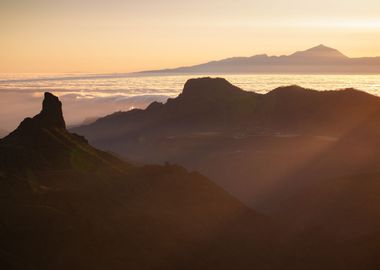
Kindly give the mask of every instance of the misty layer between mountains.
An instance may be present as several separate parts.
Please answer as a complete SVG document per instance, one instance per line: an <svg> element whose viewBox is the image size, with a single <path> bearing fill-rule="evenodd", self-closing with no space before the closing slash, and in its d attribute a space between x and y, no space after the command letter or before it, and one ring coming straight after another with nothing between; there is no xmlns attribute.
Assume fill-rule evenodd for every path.
<svg viewBox="0 0 380 270"><path fill-rule="evenodd" d="M95 97L87 98L79 94L66 94L59 97L65 104L65 116L69 126L73 126L83 124L88 124L100 117L117 111L124 111L136 108L144 108L154 101L159 101L163 102L167 100L167 96L160 95L124 96L118 95L107 97ZM0 106L1 110L0 117L0 137L15 128L19 122L23 120L25 114L32 114L40 108L40 102L41 98L39 94L21 93L8 92L6 93L1 93Z"/></svg>
<svg viewBox="0 0 380 270"><path fill-rule="evenodd" d="M46 92L41 112L32 118L25 118L16 130L0 141L0 225L0 269L7 269L213 269L243 269L378 270L380 234L379 195L380 98L354 89L322 92L295 86L277 88L265 95L244 91L223 79L200 78L187 81L180 95L164 104L155 102L146 109L112 114L89 125L67 130L59 98ZM92 144L133 160L162 162L167 161L165 165L134 165L90 145L87 140ZM186 168L195 168L207 177L195 172L189 172ZM247 192L239 194L235 187ZM238 201L236 196L253 208Z"/></svg>
<svg viewBox="0 0 380 270"><path fill-rule="evenodd" d="M187 75L143 76L134 77L122 76L116 77L100 75L94 75L90 78L78 74L67 79L57 75L54 76L45 74L45 78L38 75L31 76L24 75L0 77L0 128L9 131L13 130L25 115L33 114L40 109L39 101L45 91L53 91L65 104L65 114L68 126L91 122L96 118L105 116L117 111L127 111L133 108L144 108L153 101L165 102L168 97L176 97L181 91L184 83L189 79L195 77L201 77L205 75ZM260 93L265 93L280 86L296 84L304 87L318 90L352 88L359 89L375 95L379 95L379 89L380 75L296 75L244 74L222 75L234 85L249 91Z"/></svg>
<svg viewBox="0 0 380 270"><path fill-rule="evenodd" d="M366 235L376 223L377 215L368 215L368 206L372 204L371 190L377 190L378 169L380 137L380 98L351 88L339 91L315 91L296 86L280 87L264 95L245 91L220 78L202 78L188 81L180 95L164 104L153 103L146 109L114 114L98 120L92 124L72 130L86 137L92 145L104 150L110 151L131 160L147 163L159 164L168 161L202 173L253 208L275 216L281 216L289 222L301 227L318 227L336 236L341 233L347 235ZM363 222L370 217L372 222ZM348 207L352 201L354 206Z"/></svg>
<svg viewBox="0 0 380 270"><path fill-rule="evenodd" d="M87 124L95 119L117 111L127 111L133 108L144 108L153 101L163 102L169 97L173 97L179 94L182 85L190 78L204 76L208 74L224 74L223 77L245 90L265 93L280 86L297 84L303 87L317 90L354 88L378 95L380 77L378 68L380 61L380 57L372 57L350 58L335 49L321 45L289 55L278 56L256 55L249 57L234 57L193 66L125 74L34 74L16 74L0 75L0 127L7 130L13 130L25 114L31 114L39 107L36 97L40 97L44 91L53 91L65 102L67 110L65 114L69 125Z"/></svg>

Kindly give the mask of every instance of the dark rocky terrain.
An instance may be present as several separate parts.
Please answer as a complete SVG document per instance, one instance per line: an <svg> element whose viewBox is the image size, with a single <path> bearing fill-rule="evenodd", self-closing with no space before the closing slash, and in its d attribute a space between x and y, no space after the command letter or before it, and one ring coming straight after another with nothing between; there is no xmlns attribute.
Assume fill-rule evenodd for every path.
<svg viewBox="0 0 380 270"><path fill-rule="evenodd" d="M379 127L378 98L355 90L322 93L295 87L279 88L266 95L245 92L222 79L190 80L181 95L165 104L154 103L146 109L114 114L74 131L88 133L91 142L137 162L168 162L164 165L135 165L91 146L84 137L67 131L60 102L56 96L46 93L41 112L34 117L25 119L18 128L0 141L0 269L272 269L329 269L334 270L379 269L378 253L380 240L378 149ZM175 162L191 168L198 168L253 207L249 208L212 182L198 173L170 164Z"/></svg>
<svg viewBox="0 0 380 270"><path fill-rule="evenodd" d="M195 172L190 173L176 165L157 166L133 166L105 152L99 151L88 144L85 138L67 131L62 114L61 104L57 97L46 92L42 112L32 118L26 118L16 130L0 141L0 269L210 269L214 268L221 269L271 269L280 268L280 263L274 258L285 258L280 251L282 237L273 220L248 208L206 178Z"/></svg>
<svg viewBox="0 0 380 270"><path fill-rule="evenodd" d="M164 104L153 103L147 109L118 113L100 119L91 125L74 130L86 136L95 146L115 152L128 159L144 163L163 163L167 161L180 164L187 168L199 171L252 207L286 224L297 234L306 234L314 237L313 243L326 253L325 260L341 259L352 262L352 267L362 264L362 269L373 266L379 249L380 229L380 98L354 89L321 92L294 86L278 88L264 95L244 91L232 85L223 79L202 78L188 81L180 95Z"/></svg>

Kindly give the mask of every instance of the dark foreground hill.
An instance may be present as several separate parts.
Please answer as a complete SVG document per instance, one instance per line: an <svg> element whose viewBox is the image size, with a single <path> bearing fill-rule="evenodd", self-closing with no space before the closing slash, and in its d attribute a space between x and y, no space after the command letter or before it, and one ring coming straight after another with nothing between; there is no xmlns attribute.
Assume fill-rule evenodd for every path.
<svg viewBox="0 0 380 270"><path fill-rule="evenodd" d="M74 130L86 136L95 146L112 151L132 160L149 163L176 162L190 169L195 169L209 177L252 207L288 224L298 234L309 234L315 238L314 244L319 241L327 261L340 261L342 269L355 268L368 269L379 265L378 255L380 238L380 98L352 89L320 92L293 86L278 88L264 95L244 91L221 79L202 78L187 81L183 91L177 98L168 100L167 104L153 103L147 109L113 114L97 121L91 125Z"/></svg>
<svg viewBox="0 0 380 270"><path fill-rule="evenodd" d="M287 260L285 254L280 252L281 242L279 231L272 221L248 208L204 177L196 173L189 173L177 165L134 167L111 155L91 147L83 137L67 132L62 114L61 104L57 97L46 92L41 113L34 117L25 119L16 130L0 141L0 269L7 269L282 269L281 261Z"/></svg>

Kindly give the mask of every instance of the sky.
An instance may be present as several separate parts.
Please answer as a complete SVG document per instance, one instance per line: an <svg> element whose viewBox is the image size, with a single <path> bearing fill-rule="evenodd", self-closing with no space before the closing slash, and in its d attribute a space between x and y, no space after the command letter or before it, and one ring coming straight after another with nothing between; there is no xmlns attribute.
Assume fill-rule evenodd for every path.
<svg viewBox="0 0 380 270"><path fill-rule="evenodd" d="M235 56L248 56L264 53L271 55L288 54L322 44L338 49L350 57L369 56L380 56L380 0L321 0L317 1L299 0L217 0L194 0L190 1L168 0L103 0L0 0L0 73L22 73L26 72L39 73L84 72L99 73L128 72L190 65Z"/></svg>

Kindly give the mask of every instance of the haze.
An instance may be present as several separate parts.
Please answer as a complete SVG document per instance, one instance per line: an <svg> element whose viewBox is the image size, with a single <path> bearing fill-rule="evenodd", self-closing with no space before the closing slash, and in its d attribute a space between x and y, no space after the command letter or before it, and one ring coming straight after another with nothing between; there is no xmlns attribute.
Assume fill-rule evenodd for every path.
<svg viewBox="0 0 380 270"><path fill-rule="evenodd" d="M375 0L352 1L299 1L295 0L281 1L259 1L237 0L232 2L224 0L206 2L198 0L188 2L168 0L162 1L121 1L117 0L101 1L78 0L60 1L29 0L14 1L0 1L0 27L2 34L0 38L0 73L25 72L126 72L196 64L211 60L240 55L247 56L262 53L278 55L291 53L301 48L307 48L323 43L339 49L345 54L351 57L380 55L380 21L377 16L380 12L380 2Z"/></svg>

